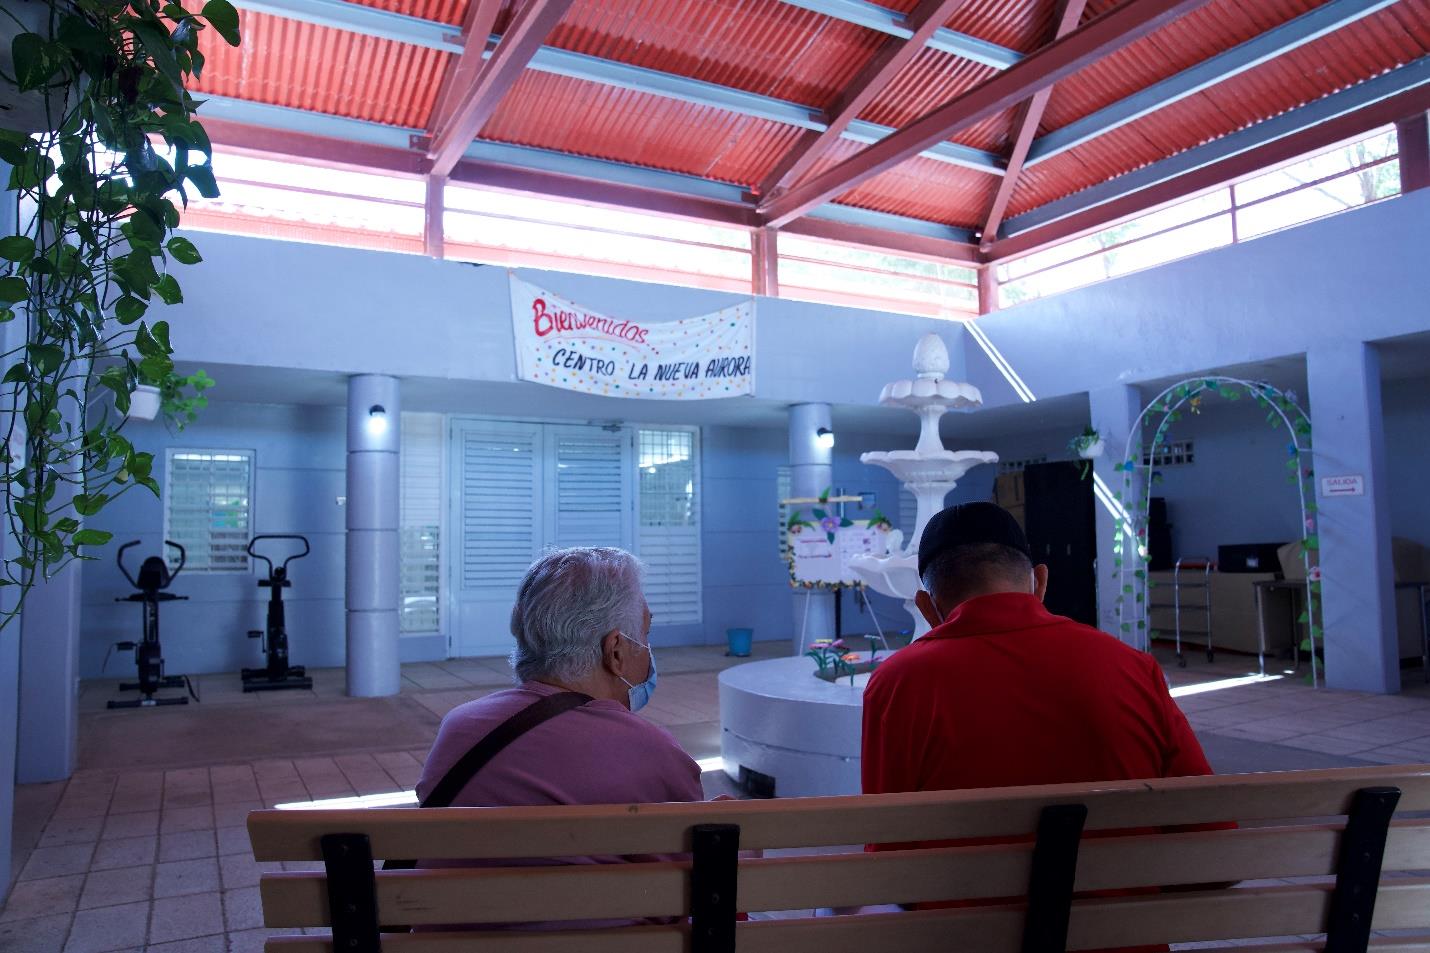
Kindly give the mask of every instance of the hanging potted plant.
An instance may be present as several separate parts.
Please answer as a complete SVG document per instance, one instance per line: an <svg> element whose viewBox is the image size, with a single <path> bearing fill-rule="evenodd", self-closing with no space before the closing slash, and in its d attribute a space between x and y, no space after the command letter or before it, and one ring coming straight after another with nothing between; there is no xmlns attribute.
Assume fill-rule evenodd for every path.
<svg viewBox="0 0 1430 953"><path fill-rule="evenodd" d="M1101 433L1089 425L1078 435L1069 442L1069 449L1076 453L1081 459L1090 460L1103 456L1105 448L1105 439Z"/></svg>
<svg viewBox="0 0 1430 953"><path fill-rule="evenodd" d="M188 85L204 68L198 35L211 28L232 46L239 43L238 15L228 0L210 0L194 12L175 1L29 0L0 7L7 58L0 58L0 102L21 106L0 111L0 161L8 170L4 198L14 212L15 227L0 235L0 325L6 332L0 420L12 452L3 455L9 529L19 543L19 555L7 560L0 586L17 586L19 596L0 620L0 628L15 619L30 588L109 539L109 534L82 524L135 485L158 493L151 454L137 450L121 431L141 385L160 389L174 372L168 323L148 320L150 305L183 300L174 267L198 263L202 255L188 239L173 234L190 194L217 197L208 137L197 120Z"/></svg>

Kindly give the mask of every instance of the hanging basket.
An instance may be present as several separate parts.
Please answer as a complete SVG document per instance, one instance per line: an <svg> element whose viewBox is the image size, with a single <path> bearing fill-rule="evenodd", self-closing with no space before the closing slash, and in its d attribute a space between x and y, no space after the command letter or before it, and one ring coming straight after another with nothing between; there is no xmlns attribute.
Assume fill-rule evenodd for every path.
<svg viewBox="0 0 1430 953"><path fill-rule="evenodd" d="M1105 450L1105 440L1100 436L1092 442L1080 445L1077 449L1079 457L1086 460L1090 460L1102 457Z"/></svg>
<svg viewBox="0 0 1430 953"><path fill-rule="evenodd" d="M159 388L151 385L137 385L130 398L130 407L127 415L130 419L145 420L154 420L158 415L161 405L161 394Z"/></svg>

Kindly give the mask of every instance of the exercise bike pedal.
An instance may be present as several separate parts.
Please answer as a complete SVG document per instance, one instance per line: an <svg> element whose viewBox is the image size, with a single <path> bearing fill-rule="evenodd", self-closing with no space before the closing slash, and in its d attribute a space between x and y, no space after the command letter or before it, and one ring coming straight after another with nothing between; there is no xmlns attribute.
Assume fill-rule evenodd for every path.
<svg viewBox="0 0 1430 953"><path fill-rule="evenodd" d="M260 638L264 635L262 630L248 630L247 634L248 638L255 639Z"/></svg>

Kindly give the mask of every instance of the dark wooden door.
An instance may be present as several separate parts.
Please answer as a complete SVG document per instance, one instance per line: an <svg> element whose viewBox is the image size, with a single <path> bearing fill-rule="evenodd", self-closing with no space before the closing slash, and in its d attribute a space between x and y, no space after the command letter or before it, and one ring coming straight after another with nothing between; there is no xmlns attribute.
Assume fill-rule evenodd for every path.
<svg viewBox="0 0 1430 953"><path fill-rule="evenodd" d="M1026 529L1034 560L1049 566L1049 583L1045 603L1050 611L1090 625L1097 625L1096 598L1096 539L1093 485L1090 478L1083 480L1079 464L1068 462L1029 465L1024 472Z"/></svg>

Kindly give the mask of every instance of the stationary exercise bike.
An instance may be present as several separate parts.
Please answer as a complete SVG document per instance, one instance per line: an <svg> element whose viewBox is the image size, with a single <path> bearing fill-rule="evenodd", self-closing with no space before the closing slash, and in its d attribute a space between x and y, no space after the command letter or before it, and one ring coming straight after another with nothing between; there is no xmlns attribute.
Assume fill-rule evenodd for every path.
<svg viewBox="0 0 1430 953"><path fill-rule="evenodd" d="M304 667L289 665L289 649L282 590L293 585L287 574L290 562L307 556L311 551L307 537L294 534L267 534L253 537L246 550L251 557L263 560L268 566L268 578L258 580L257 586L271 590L266 619L266 630L249 630L249 638L262 638L266 659L265 667L256 669L244 668L241 674L244 692L267 691L287 689L311 689L313 678L306 676ZM273 560L254 551L255 544L263 540L285 540L301 540L304 549L287 557L280 566L275 566Z"/></svg>
<svg viewBox="0 0 1430 953"><path fill-rule="evenodd" d="M115 602L137 602L142 604L143 620L142 637L139 642L126 641L116 643L115 648L134 651L138 675L138 683L120 683L120 691L139 690L142 698L130 700L109 700L108 709L186 705L189 697L156 698L154 693L164 688L189 688L189 693L194 694L185 676L165 676L159 633L159 605L164 602L189 599L166 591L182 571L186 558L184 547L167 539L164 544L179 551L179 565L171 572L162 556L148 556L141 565L137 581L128 571L123 562L124 552L140 543L138 539L118 547L116 562L125 578L136 591L125 597L117 597Z"/></svg>

